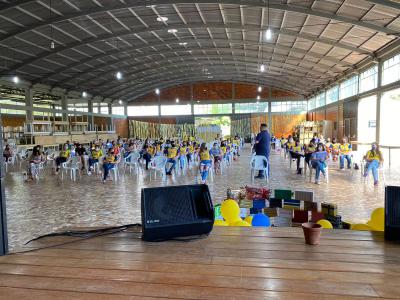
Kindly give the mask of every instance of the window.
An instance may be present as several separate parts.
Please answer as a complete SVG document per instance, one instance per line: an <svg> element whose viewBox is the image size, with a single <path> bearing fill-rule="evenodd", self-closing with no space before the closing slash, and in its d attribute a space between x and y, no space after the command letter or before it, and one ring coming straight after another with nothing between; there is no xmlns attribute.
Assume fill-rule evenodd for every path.
<svg viewBox="0 0 400 300"><path fill-rule="evenodd" d="M316 104L315 101L315 97L313 97L309 99L308 102L308 110L312 110L315 109Z"/></svg>
<svg viewBox="0 0 400 300"><path fill-rule="evenodd" d="M397 55L383 62L382 79L382 83L383 85L391 83L399 80L400 78L400 54Z"/></svg>
<svg viewBox="0 0 400 300"><path fill-rule="evenodd" d="M306 101L287 101L285 102L272 102L271 107L271 112L280 112L299 113L303 113L307 111L307 106L308 102Z"/></svg>
<svg viewBox="0 0 400 300"><path fill-rule="evenodd" d="M340 84L340 99L344 99L355 95L358 93L358 75L356 75L348 79Z"/></svg>
<svg viewBox="0 0 400 300"><path fill-rule="evenodd" d="M323 92L319 94L315 97L315 107L317 108L323 106L325 106L325 92Z"/></svg>
<svg viewBox="0 0 400 300"><path fill-rule="evenodd" d="M1 110L0 108L0 113L2 114L6 114L21 115L25 115L26 113L26 111L24 110L7 109L2 108Z"/></svg>
<svg viewBox="0 0 400 300"><path fill-rule="evenodd" d="M100 114L109 114L109 110L108 105L106 106L100 106Z"/></svg>
<svg viewBox="0 0 400 300"><path fill-rule="evenodd" d="M203 114L231 114L232 112L232 104L230 103L228 104L198 104L194 105L194 114L198 114L196 115Z"/></svg>
<svg viewBox="0 0 400 300"><path fill-rule="evenodd" d="M235 113L251 113L264 112L268 112L268 103L266 102L253 103L255 102L251 103L235 103Z"/></svg>
<svg viewBox="0 0 400 300"><path fill-rule="evenodd" d="M359 85L359 91L360 93L373 89L377 87L378 73L378 66L375 66L365 71L360 74Z"/></svg>
<svg viewBox="0 0 400 300"><path fill-rule="evenodd" d="M191 105L189 104L185 105L162 105L161 108L161 115L168 115L172 116L173 115L190 115L192 114Z"/></svg>
<svg viewBox="0 0 400 300"><path fill-rule="evenodd" d="M156 105L154 106L128 106L128 116L158 116L158 106Z"/></svg>
<svg viewBox="0 0 400 300"><path fill-rule="evenodd" d="M123 115L125 114L124 110L124 106L116 106L112 107L112 114L115 115Z"/></svg>
<svg viewBox="0 0 400 300"><path fill-rule="evenodd" d="M339 100L339 86L337 85L331 88L326 91L326 104L329 104L335 102Z"/></svg>

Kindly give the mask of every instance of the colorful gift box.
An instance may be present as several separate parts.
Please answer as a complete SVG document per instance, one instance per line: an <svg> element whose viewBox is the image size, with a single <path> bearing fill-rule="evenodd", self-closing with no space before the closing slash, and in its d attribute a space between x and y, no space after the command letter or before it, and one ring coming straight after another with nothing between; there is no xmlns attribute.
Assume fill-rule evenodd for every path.
<svg viewBox="0 0 400 300"><path fill-rule="evenodd" d="M266 207L266 200L264 199L253 199L253 208L260 208L262 209Z"/></svg>
<svg viewBox="0 0 400 300"><path fill-rule="evenodd" d="M337 205L335 204L326 203L322 203L321 206L321 212L325 214L326 215L332 216L336 216L337 214Z"/></svg>
<svg viewBox="0 0 400 300"><path fill-rule="evenodd" d="M282 199L270 198L269 201L269 207L272 208L282 208L283 204L283 200Z"/></svg>
<svg viewBox="0 0 400 300"><path fill-rule="evenodd" d="M300 210L301 208L301 201L296 199L284 199L283 202L283 207L289 209Z"/></svg>
<svg viewBox="0 0 400 300"><path fill-rule="evenodd" d="M274 192L274 198L279 199L292 199L292 194L293 194L291 190L275 189Z"/></svg>

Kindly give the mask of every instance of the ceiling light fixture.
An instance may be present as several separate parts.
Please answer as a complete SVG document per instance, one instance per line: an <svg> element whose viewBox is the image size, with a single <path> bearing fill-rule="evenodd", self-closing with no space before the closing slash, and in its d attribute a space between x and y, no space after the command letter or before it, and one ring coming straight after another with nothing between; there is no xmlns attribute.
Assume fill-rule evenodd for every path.
<svg viewBox="0 0 400 300"><path fill-rule="evenodd" d="M179 103L179 98L176 98L176 103Z"/></svg>
<svg viewBox="0 0 400 300"><path fill-rule="evenodd" d="M118 102L121 106L123 102L124 101L120 100Z"/></svg>
<svg viewBox="0 0 400 300"><path fill-rule="evenodd" d="M260 69L261 72L265 72L265 65L263 64L261 64Z"/></svg>
<svg viewBox="0 0 400 300"><path fill-rule="evenodd" d="M187 44L187 42L180 42L179 45L184 46L188 45Z"/></svg>
<svg viewBox="0 0 400 300"><path fill-rule="evenodd" d="M155 92L158 96L160 94L160 90L157 88L156 87Z"/></svg>
<svg viewBox="0 0 400 300"><path fill-rule="evenodd" d="M82 97L86 98L87 96L87 94L84 90L82 93Z"/></svg>
<svg viewBox="0 0 400 300"><path fill-rule="evenodd" d="M52 40L50 44L50 48L53 49L55 49L55 42Z"/></svg>
<svg viewBox="0 0 400 300"><path fill-rule="evenodd" d="M179 31L176 29L168 29L168 33L173 33L171 34L176 33Z"/></svg>
<svg viewBox="0 0 400 300"><path fill-rule="evenodd" d="M272 31L269 27L266 31L265 35L266 39L267 40L271 40L272 36Z"/></svg>
<svg viewBox="0 0 400 300"><path fill-rule="evenodd" d="M262 91L262 87L260 86L258 86L258 92L261 92Z"/></svg>
<svg viewBox="0 0 400 300"><path fill-rule="evenodd" d="M157 16L157 21L160 22L164 22L168 21L168 18L166 17L159 16L158 18Z"/></svg>
<svg viewBox="0 0 400 300"><path fill-rule="evenodd" d="M19 77L18 76L14 76L12 79L12 81L16 84L20 83L19 82Z"/></svg>
<svg viewBox="0 0 400 300"><path fill-rule="evenodd" d="M258 95L257 98L257 100L260 100L260 95Z"/></svg>
<svg viewBox="0 0 400 300"><path fill-rule="evenodd" d="M122 74L119 70L116 74L116 76L117 80L121 80L123 76L122 75Z"/></svg>

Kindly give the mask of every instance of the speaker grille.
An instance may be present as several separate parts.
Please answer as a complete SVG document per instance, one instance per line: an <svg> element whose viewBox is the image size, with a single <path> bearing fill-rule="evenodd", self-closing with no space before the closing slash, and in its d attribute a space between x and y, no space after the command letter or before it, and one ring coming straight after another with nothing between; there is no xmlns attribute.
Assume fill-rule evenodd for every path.
<svg viewBox="0 0 400 300"><path fill-rule="evenodd" d="M393 226L400 227L400 187L392 186L387 186L386 189L385 213L385 222L387 226Z"/></svg>
<svg viewBox="0 0 400 300"><path fill-rule="evenodd" d="M146 223L147 227L171 226L171 224L180 224L189 223L194 221L194 214L192 202L190 198L191 196L187 189L177 188L172 188L168 189L146 189L146 196L147 200L145 203L145 208L147 216Z"/></svg>

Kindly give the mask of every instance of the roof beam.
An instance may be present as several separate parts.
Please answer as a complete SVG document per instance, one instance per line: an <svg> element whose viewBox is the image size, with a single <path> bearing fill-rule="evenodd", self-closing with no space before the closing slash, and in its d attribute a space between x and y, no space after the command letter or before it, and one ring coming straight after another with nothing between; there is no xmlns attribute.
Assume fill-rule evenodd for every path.
<svg viewBox="0 0 400 300"><path fill-rule="evenodd" d="M364 0L371 3L380 5L392 8L399 10L400 10L400 3L388 0Z"/></svg>
<svg viewBox="0 0 400 300"><path fill-rule="evenodd" d="M241 5L249 7L265 7L265 1L259 0L248 0L244 1L240 0L139 0L135 1L131 0L126 0L125 3L119 3L115 5L95 7L85 10L75 12L61 16L56 16L52 18L32 24L25 28L21 28L8 34L0 39L0 42L17 35L28 32L28 31L37 29L43 26L59 23L76 18L93 14L118 10L141 7L145 6L158 5L189 4L218 4ZM270 10L271 9L287 11L314 16L346 23L356 26L362 27L371 30L388 34L396 33L385 27L351 18L319 10L312 9L305 7L279 3L269 3ZM35 1L18 1L14 4L0 6L0 10L3 6L3 10L13 8L27 2L37 2ZM391 1L379 0L370 0L370 2L377 1L385 3L385 5L389 5Z"/></svg>
<svg viewBox="0 0 400 300"><path fill-rule="evenodd" d="M120 37L126 37L130 35L143 33L151 31L157 31L161 30L165 31L169 28L184 29L194 28L198 29L213 28L218 28L222 29L226 28L233 29L260 32L260 27L256 25L249 25L243 26L235 24L230 24L226 25L218 23L210 23L205 25L201 23L192 23L194 24L182 25L176 25L169 27L162 25L152 27L136 29L137 31L124 32L119 34L117 33L109 34L109 33L97 36L98 37L89 38L81 42L77 41L65 46L57 47L55 49L51 49L33 58L26 60L11 67L7 72L14 72L27 65L31 64L55 54L75 47L109 39L114 39ZM341 43L338 43L337 41L324 38L320 38L314 35L303 33L299 33L293 30L281 29L274 32L284 35L294 36L300 38L321 43L359 53L373 56L373 52L367 52L356 47ZM0 75L5 75L4 72Z"/></svg>
<svg viewBox="0 0 400 300"><path fill-rule="evenodd" d="M322 59L347 68L353 65L332 57L328 57L318 53L306 51L302 49L275 44L264 43L263 45L260 43L248 41L220 39L213 39L214 42L219 43L227 43L241 45L258 46L270 49L278 49L287 51L318 59ZM56 70L52 73L42 77L42 81L43 81L56 75L66 72L71 69L81 66L86 63L91 64L89 63L97 59L101 60L110 56L114 56L120 54L127 55L131 53L137 54L137 49L146 53L153 47L165 46L165 43L159 43L136 47L127 47L123 49L113 49L103 54L96 55L87 60L87 58ZM202 43L211 41L208 39L181 39L180 42L195 43L199 42ZM175 50L178 52L192 50L201 50L205 48L191 48L190 45L182 50L182 48ZM88 73L104 65L110 65L107 63L94 67L84 71ZM178 44L178 41L174 39L165 42L169 44ZM301 61L301 59L294 57L287 57L293 60L297 60ZM334 68L330 67L325 67L329 70L334 71ZM210 48L218 50L225 49L225 48ZM325 65L321 64L320 67L324 69ZM236 52L238 49L233 48ZM138 56L134 55L136 59ZM231 48L226 48L227 49L233 49Z"/></svg>
<svg viewBox="0 0 400 300"><path fill-rule="evenodd" d="M206 54L202 53L196 54L182 55L170 57L162 57L165 55L180 53L186 54L188 52L184 50L177 51L171 50L166 52L146 54L133 57L137 59L149 58L155 56L151 61L146 61L140 64L134 63L125 64L120 67L114 62L119 63L125 59L130 59L130 57L117 57L114 59L80 72L83 74L87 74L94 73L104 67L111 69L110 73L114 71L124 71L128 67L134 67L136 72L145 71L154 68L159 68L159 63L163 63L172 60L188 58L193 58L194 60L199 57L211 57L215 59L232 58L240 59L241 55L233 55L222 53L220 55ZM325 77L328 76L336 76L342 73L342 71L328 66L308 61L304 61L294 58L293 59L298 63L307 63L309 66L302 66L284 61L284 62L277 60L267 60L265 61L274 64L281 65L283 70L299 69L303 71L303 73L313 73L319 76ZM71 71L70 76L74 78L66 79L62 79L63 83L67 83L73 80L79 79L79 73ZM218 51L229 50L226 48L204 48L201 50L210 51ZM85 75L85 81L89 81L93 79L98 78L99 74L94 74L93 76L87 77ZM274 55L275 58L286 60L292 60L290 57ZM258 63L257 57L248 57L254 59L253 63ZM315 67L320 68L326 71L325 73L315 69ZM249 53L258 53L254 50L245 50ZM244 50L240 49L236 52L239 53L244 52ZM146 66L146 68L139 70L141 66ZM105 71L101 71L102 75L107 74Z"/></svg>
<svg viewBox="0 0 400 300"><path fill-rule="evenodd" d="M259 65L257 60L253 61L248 60L238 60L231 57L226 57L221 60L222 57L216 56L203 56L202 58L194 60L187 60L175 62L174 60L169 61L168 59L163 60L163 64L163 68L153 68L149 67L142 70L135 70L128 72L123 73L126 81L127 81L131 84L135 83L135 79L129 78L133 76L142 80L147 75L146 72L150 70L156 70L154 74L160 73L162 69L169 68L180 68L183 64L183 66L190 65L197 65L201 64L204 66L211 64L211 68L215 64L221 64L228 66L245 67L249 66L258 73ZM305 79L312 81L319 80L328 80L334 77L323 78L319 78L315 77L307 76L307 74L292 70L283 70L279 67L269 64L272 69L279 69L279 71L274 74L280 75L279 72L283 72L285 74L289 77L293 77ZM99 87L103 88L98 91L109 90L109 84L115 83L116 81L112 81L108 78L95 85L95 88ZM268 75L275 72L267 69L266 73ZM260 74L260 78L264 75ZM166 65L165 62L169 62Z"/></svg>

